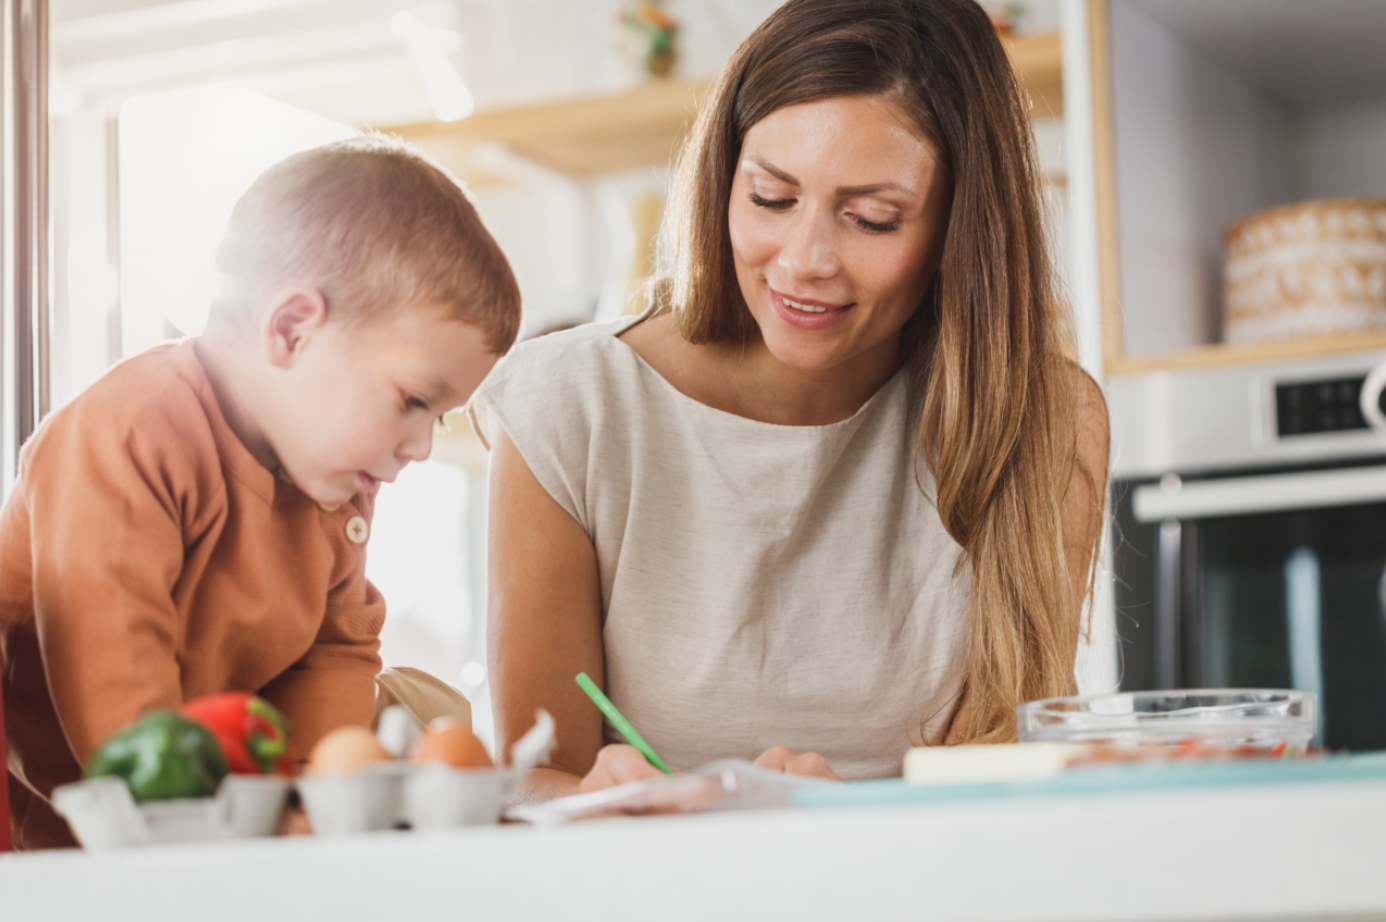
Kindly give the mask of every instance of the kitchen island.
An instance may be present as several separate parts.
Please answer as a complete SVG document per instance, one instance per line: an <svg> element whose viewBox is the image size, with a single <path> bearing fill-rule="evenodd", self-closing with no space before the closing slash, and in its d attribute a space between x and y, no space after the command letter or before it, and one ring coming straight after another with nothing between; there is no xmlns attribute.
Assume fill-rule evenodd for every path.
<svg viewBox="0 0 1386 922"><path fill-rule="evenodd" d="M265 917L339 921L404 919L719 920L1085 920L1386 918L1386 780L979 801L851 809L789 810L588 821L550 829L512 825L433 833L380 833L349 837L258 840L89 854L75 851L0 856L0 920L233 921Z"/></svg>

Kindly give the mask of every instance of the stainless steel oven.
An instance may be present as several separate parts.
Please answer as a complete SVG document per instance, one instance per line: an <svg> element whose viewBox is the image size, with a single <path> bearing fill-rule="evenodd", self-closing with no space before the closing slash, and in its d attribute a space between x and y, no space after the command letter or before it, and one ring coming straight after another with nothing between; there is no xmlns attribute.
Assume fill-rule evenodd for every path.
<svg viewBox="0 0 1386 922"><path fill-rule="evenodd" d="M1121 641L1122 689L1134 690L1186 687L1294 687L1320 695L1320 743L1331 748L1386 749L1386 392L1386 349L1283 362L1175 370L1115 377L1108 387L1114 430L1113 535L1117 629Z"/></svg>

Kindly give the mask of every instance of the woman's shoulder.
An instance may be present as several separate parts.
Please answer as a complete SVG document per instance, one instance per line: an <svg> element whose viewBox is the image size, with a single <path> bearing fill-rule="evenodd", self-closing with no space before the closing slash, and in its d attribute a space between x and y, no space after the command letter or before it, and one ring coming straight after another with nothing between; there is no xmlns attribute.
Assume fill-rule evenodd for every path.
<svg viewBox="0 0 1386 922"><path fill-rule="evenodd" d="M473 418L489 443L494 425L500 424L518 444L529 431L537 438L569 434L589 427L593 419L605 415L612 403L635 390L630 385L639 374L637 357L616 338L634 320L628 316L614 320L584 324L524 341L501 361L479 389L472 403Z"/></svg>
<svg viewBox="0 0 1386 922"><path fill-rule="evenodd" d="M497 369L526 367L537 363L569 360L578 361L602 355L631 324L634 318L622 317L611 320L583 323L543 334L519 343Z"/></svg>
<svg viewBox="0 0 1386 922"><path fill-rule="evenodd" d="M643 368L657 376L665 387L660 389L669 396L676 392L694 403L730 414L749 417L738 404L733 368L737 363L733 357L744 355L740 347L728 348L714 344L694 345L683 336L677 317L668 310L647 316L620 334L620 339L641 361Z"/></svg>
<svg viewBox="0 0 1386 922"><path fill-rule="evenodd" d="M617 334L619 339L647 363L656 368L666 365L675 359L680 346L686 345L679 332L676 319L671 312L664 312L640 317Z"/></svg>
<svg viewBox="0 0 1386 922"><path fill-rule="evenodd" d="M503 392L512 393L532 390L551 391L558 387L579 388L582 393L589 391L615 372L614 366L622 364L622 345L616 338L631 323L631 318L623 317L615 320L583 324L537 337L520 343L499 364L483 385L480 394L494 398Z"/></svg>

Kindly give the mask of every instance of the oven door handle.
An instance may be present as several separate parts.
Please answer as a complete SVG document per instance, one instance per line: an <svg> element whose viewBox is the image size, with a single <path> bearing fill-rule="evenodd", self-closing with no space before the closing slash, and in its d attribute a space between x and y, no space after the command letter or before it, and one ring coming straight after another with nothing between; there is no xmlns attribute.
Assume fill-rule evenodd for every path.
<svg viewBox="0 0 1386 922"><path fill-rule="evenodd" d="M1178 483L1171 477L1172 488L1157 484L1138 486L1133 493L1133 513L1138 522L1148 523L1169 520L1185 520L1360 504L1386 501L1386 465L1333 470L1243 477Z"/></svg>

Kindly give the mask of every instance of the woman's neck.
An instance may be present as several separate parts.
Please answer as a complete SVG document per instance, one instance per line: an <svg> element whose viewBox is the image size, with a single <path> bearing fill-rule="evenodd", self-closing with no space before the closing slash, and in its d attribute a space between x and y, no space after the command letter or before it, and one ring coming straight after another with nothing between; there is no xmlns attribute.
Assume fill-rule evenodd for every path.
<svg viewBox="0 0 1386 922"><path fill-rule="evenodd" d="M721 344L693 345L682 339L673 316L665 313L631 327L619 337L678 390L693 399L725 412L766 423L796 426L826 425L849 419L896 373L903 362L897 337L830 369L806 370L784 364L758 339L742 345Z"/></svg>
<svg viewBox="0 0 1386 922"><path fill-rule="evenodd" d="M898 339L886 342L871 351L832 368L808 370L788 365L777 359L759 339L742 346L709 346L692 348L711 349L720 354L715 361L726 369L729 393L739 403L738 415L780 425L827 425L851 418L897 372L901 364Z"/></svg>

